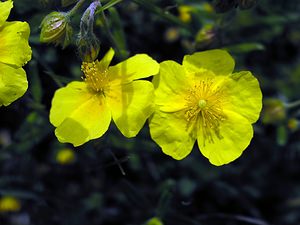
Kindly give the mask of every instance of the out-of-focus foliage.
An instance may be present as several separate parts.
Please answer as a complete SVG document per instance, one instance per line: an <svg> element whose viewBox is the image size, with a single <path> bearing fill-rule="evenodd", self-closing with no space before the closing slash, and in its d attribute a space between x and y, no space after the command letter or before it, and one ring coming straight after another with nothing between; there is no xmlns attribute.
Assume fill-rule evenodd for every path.
<svg viewBox="0 0 300 225"><path fill-rule="evenodd" d="M14 0L14 8L8 20L28 21L31 28L30 43L33 53L32 59L25 67L28 75L29 89L24 97L9 106L0 108L0 195L13 197L21 203L18 212L0 212L0 224L9 225L80 225L84 224L99 225L141 225L157 218L165 225L272 225L298 225L300 221L300 143L299 138L300 32L300 2L295 0L234 0L218 1L190 0L124 0L104 11L106 20L98 12L93 32L100 42L100 59L111 46L116 47L119 59L115 59L114 63L137 53L146 53L158 61L169 60L180 62L185 54L215 48L224 48L232 54L236 62L236 70L249 70L258 77L265 99L266 106L262 119L254 125L255 135L250 145L239 160L222 167L213 167L196 149L185 159L178 162L163 154L151 139L147 126L133 139L125 139L113 124L102 138L72 150L75 158L71 163L58 163L58 152L71 146L59 143L54 135L54 129L49 122L49 111L55 90L74 80L81 80L82 73L80 69L81 61L76 44L79 31L81 15L89 5L87 1L71 20L73 35L69 45L63 50L50 44L40 44L40 26L45 16L53 11L66 12L74 6L75 0ZM282 104L284 116L274 120L274 110L268 110L267 99L275 99ZM188 20L180 18L180 6L193 7L185 16ZM111 1L102 1L103 6ZM268 123L263 118L270 118Z"/></svg>

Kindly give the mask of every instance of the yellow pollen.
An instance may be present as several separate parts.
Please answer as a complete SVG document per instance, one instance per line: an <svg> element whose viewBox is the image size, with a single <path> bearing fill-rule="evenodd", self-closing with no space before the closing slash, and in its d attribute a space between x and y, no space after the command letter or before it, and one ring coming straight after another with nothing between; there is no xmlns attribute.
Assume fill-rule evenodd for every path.
<svg viewBox="0 0 300 225"><path fill-rule="evenodd" d="M93 91L100 93L105 95L105 89L106 91L109 87L108 88L109 82L108 73L107 69L103 69L99 63L99 62L97 59L96 61L91 63L85 62L82 63L81 69L83 72L85 76L83 79Z"/></svg>
<svg viewBox="0 0 300 225"><path fill-rule="evenodd" d="M186 109L185 116L188 122L188 126L191 127L196 128L197 132L201 132L204 138L203 142L205 143L205 141L213 142L213 133L220 139L223 137L220 134L219 128L222 121L226 120L226 117L223 112L223 104L225 100L225 96L224 92L221 88L216 85L213 79L208 79L197 82L188 92L186 99Z"/></svg>

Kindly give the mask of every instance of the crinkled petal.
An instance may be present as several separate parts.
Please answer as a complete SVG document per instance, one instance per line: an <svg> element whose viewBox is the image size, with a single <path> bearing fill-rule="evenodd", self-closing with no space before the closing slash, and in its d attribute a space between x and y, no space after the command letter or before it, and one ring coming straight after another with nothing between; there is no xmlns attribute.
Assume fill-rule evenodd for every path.
<svg viewBox="0 0 300 225"><path fill-rule="evenodd" d="M30 30L28 23L24 22L5 22L0 31L0 62L21 67L31 59L31 49L28 43L28 41Z"/></svg>
<svg viewBox="0 0 300 225"><path fill-rule="evenodd" d="M184 116L184 111L173 113L167 113L157 110L153 115L149 121L150 133L153 140L161 147L163 152L177 160L180 160L186 157L192 150L196 139L188 127L187 121Z"/></svg>
<svg viewBox="0 0 300 225"><path fill-rule="evenodd" d="M262 106L262 93L257 79L248 71L242 71L237 73L230 75L230 79L227 79L224 87L228 95L228 104L225 104L225 107L229 110L236 112L248 119L250 123L254 123L258 120Z"/></svg>
<svg viewBox="0 0 300 225"><path fill-rule="evenodd" d="M0 0L0 27L2 26L7 19L10 13L10 12L13 7L13 2L10 0L9 1L1 2Z"/></svg>
<svg viewBox="0 0 300 225"><path fill-rule="evenodd" d="M220 123L218 136L213 130L209 130L212 135L213 141L209 141L207 136L203 135L201 128L198 131L198 145L201 152L213 165L220 166L229 163L238 158L250 143L253 136L253 128L250 122L244 117L234 112L230 111L224 111L225 116L226 114L226 119Z"/></svg>
<svg viewBox="0 0 300 225"><path fill-rule="evenodd" d="M155 89L155 101L156 105L158 105L160 110L166 112L173 112L181 110L185 107L185 102L186 102L184 98L190 86L192 76L186 73L183 67L179 64L173 61L165 61L160 64L160 71L159 75L153 77L153 82Z"/></svg>
<svg viewBox="0 0 300 225"><path fill-rule="evenodd" d="M111 82L113 84L127 83L137 79L149 77L158 73L159 69L159 64L149 56L145 54L138 54L114 66L109 67L108 71Z"/></svg>
<svg viewBox="0 0 300 225"><path fill-rule="evenodd" d="M10 104L17 99L24 95L28 87L28 84L25 71L21 68L17 68L1 63L0 64L0 106L4 105L5 106L9 105Z"/></svg>
<svg viewBox="0 0 300 225"><path fill-rule="evenodd" d="M198 52L191 55L186 55L183 60L183 65L186 70L190 72L198 72L204 69L211 71L216 75L227 75L231 74L234 68L235 63L233 59L229 54L228 52L224 50L217 49L215 50L209 50L201 52Z"/></svg>
<svg viewBox="0 0 300 225"><path fill-rule="evenodd" d="M141 81L133 81L132 83L116 86L106 95L108 104L111 110L113 119L116 125L123 135L127 137L133 137L137 135L137 134L143 126L148 117L152 114L153 110L153 106L154 90L152 83L148 81Z"/></svg>
<svg viewBox="0 0 300 225"><path fill-rule="evenodd" d="M111 113L107 105L103 96L97 95L89 90L87 86L84 82L71 82L69 85L56 91L52 101L52 106L50 112L50 122L56 127L55 133L59 141L64 143L66 142L71 143L75 146L79 146L92 139L100 138L108 129L111 119Z"/></svg>

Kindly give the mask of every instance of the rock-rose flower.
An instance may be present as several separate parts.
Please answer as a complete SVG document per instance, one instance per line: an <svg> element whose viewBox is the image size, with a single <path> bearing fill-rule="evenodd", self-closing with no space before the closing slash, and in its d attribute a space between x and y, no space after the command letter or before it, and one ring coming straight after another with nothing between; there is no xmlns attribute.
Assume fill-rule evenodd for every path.
<svg viewBox="0 0 300 225"><path fill-rule="evenodd" d="M214 165L222 165L230 162L238 158L249 144L253 136L253 129L252 124L258 120L262 105L262 94L257 79L248 71L244 71L233 73L234 65L234 61L230 55L225 51L221 50L210 50L185 56L181 65L173 61L165 61L160 64L160 74L154 77L153 82L155 87L156 105L156 109L153 115L150 119L150 133L152 138L162 149L165 154L169 155L178 160L182 159L190 153L196 140L201 153Z"/></svg>
<svg viewBox="0 0 300 225"><path fill-rule="evenodd" d="M112 119L123 135L127 137L135 137L153 111L154 88L151 82L144 80L136 80L157 74L159 70L159 64L146 54L138 54L114 66L108 67L115 52L111 48L101 61L96 61L91 63L83 62L82 67L85 76L82 82L76 81L69 83L67 86L57 90L52 101L52 106L50 112L50 122L56 127L55 134L60 142L66 142L71 143L75 146L79 146L90 140L101 137L107 130Z"/></svg>

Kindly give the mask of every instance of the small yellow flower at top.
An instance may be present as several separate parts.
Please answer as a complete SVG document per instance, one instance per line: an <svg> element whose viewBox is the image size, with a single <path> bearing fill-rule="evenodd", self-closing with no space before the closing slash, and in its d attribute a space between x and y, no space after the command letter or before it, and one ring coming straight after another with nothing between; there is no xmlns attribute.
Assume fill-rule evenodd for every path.
<svg viewBox="0 0 300 225"><path fill-rule="evenodd" d="M13 2L9 0L8 1L0 2L0 106L7 106L19 98L24 95L28 87L28 81L27 83L26 73L23 69L22 66L28 62L31 58L31 49L28 43L29 33L30 35L30 29L28 23L25 22L15 21L10 22L6 21L8 17L13 6Z"/></svg>
<svg viewBox="0 0 300 225"><path fill-rule="evenodd" d="M157 74L159 70L159 64L146 54L138 54L114 66L109 66L114 54L114 50L110 49L101 61L97 60L91 63L83 62L82 69L84 75L83 82L75 81L56 91L52 101L52 106L50 112L50 122L56 127L55 134L60 142L65 143L71 143L75 146L81 145L92 139L100 138L107 130L112 119L123 135L127 137L135 137L153 111L154 88L151 82L137 79L144 78Z"/></svg>
<svg viewBox="0 0 300 225"><path fill-rule="evenodd" d="M253 136L253 129L252 124L258 120L262 105L262 94L257 79L248 71L244 71L233 73L234 65L234 61L230 55L224 50L211 50L184 56L182 65L172 61L165 61L160 64L160 74L154 77L153 81L155 88L155 97L156 109L149 122L151 137L162 149L165 154L169 155L178 160L182 159L190 153L197 139L199 148L203 155L208 158L211 163L218 166L229 163L239 157L250 142Z"/></svg>
<svg viewBox="0 0 300 225"><path fill-rule="evenodd" d="M192 6L186 5L182 5L178 7L179 17L179 18L182 22L187 23L191 22L192 18L191 13L193 12L194 8Z"/></svg>
<svg viewBox="0 0 300 225"><path fill-rule="evenodd" d="M20 210L21 209L21 205L20 201L16 198L11 196L4 196L0 198L0 213L3 212L16 212Z"/></svg>
<svg viewBox="0 0 300 225"><path fill-rule="evenodd" d="M67 148L62 148L64 149L60 149L56 154L56 160L59 164L64 165L70 164L74 162L76 158L74 151L74 150Z"/></svg>

